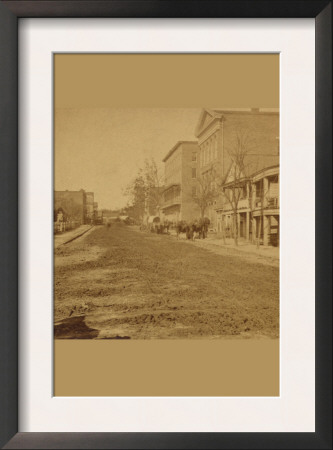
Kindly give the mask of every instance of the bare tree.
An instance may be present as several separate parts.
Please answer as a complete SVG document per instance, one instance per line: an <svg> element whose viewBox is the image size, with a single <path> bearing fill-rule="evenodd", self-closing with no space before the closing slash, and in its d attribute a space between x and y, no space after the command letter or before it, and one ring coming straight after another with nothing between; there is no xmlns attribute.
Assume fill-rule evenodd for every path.
<svg viewBox="0 0 333 450"><path fill-rule="evenodd" d="M145 185L145 181L141 171L139 171L138 175L128 184L124 190L124 195L126 195L129 199L126 209L131 215L135 220L142 221L144 216L145 210L146 189Z"/></svg>
<svg viewBox="0 0 333 450"><path fill-rule="evenodd" d="M231 163L229 171L219 185L227 204L231 207L233 219L233 233L235 245L238 245L239 231L238 217L239 207L239 203L242 198L247 196L247 175L249 168L246 159L249 153L251 146L251 138L248 130L238 130L235 135L235 143L232 149L228 151L229 158Z"/></svg>
<svg viewBox="0 0 333 450"><path fill-rule="evenodd" d="M264 179L263 178L258 181L254 183L249 181L248 186L248 203L251 223L253 223L254 217L254 213L257 209L258 212L258 203L260 206L260 211L258 229L256 229L257 236L252 234L252 243L256 243L258 249L260 246L260 240L264 225L264 212L266 205L269 200L269 194L270 190L269 187L265 189ZM264 167L260 163L260 157L265 156L273 157L275 156L279 156L279 146L277 149L277 153L265 154L257 154L250 153L249 156L251 156L251 164L247 164L246 170L249 175L252 175L257 173L260 167ZM257 155L256 159L252 158Z"/></svg>
<svg viewBox="0 0 333 450"><path fill-rule="evenodd" d="M192 195L193 200L198 206L200 210L200 214L201 218L204 218L207 209L210 204L217 198L219 194L217 186L217 171L215 167L213 167L205 173L198 176L197 177L194 184L195 190L193 190Z"/></svg>
<svg viewBox="0 0 333 450"><path fill-rule="evenodd" d="M248 183L248 200L249 212L251 224L253 224L254 216L254 211L256 210L257 206L257 196L258 193L254 183L252 181ZM251 243L257 243L257 247L259 246L260 240L260 234L261 230L259 227L259 239L257 239L257 237L253 235L253 225L252 228ZM253 174L257 172L259 168L259 162L257 159L251 169L251 174ZM259 192L260 195L261 205L263 205L262 191ZM260 183L260 188L263 189L263 183ZM255 193L256 195L254 198ZM261 222L260 225L261 227Z"/></svg>
<svg viewBox="0 0 333 450"><path fill-rule="evenodd" d="M159 216L163 198L163 193L162 191L164 183L164 177L157 166L156 162L153 157L150 159L146 159L144 163L144 167L142 171L145 183L146 207L148 214L152 213Z"/></svg>
<svg viewBox="0 0 333 450"><path fill-rule="evenodd" d="M124 189L124 193L129 199L127 207L127 211L130 211L134 218L140 221L144 220L144 217L153 214L159 215L162 202L162 196L163 178L154 159L152 158L145 160L143 168L140 168L137 175L131 183Z"/></svg>

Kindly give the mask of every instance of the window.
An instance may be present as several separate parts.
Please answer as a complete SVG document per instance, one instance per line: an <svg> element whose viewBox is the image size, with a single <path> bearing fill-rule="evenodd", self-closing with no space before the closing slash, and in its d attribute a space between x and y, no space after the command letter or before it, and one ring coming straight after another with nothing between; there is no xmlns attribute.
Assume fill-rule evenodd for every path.
<svg viewBox="0 0 333 450"><path fill-rule="evenodd" d="M196 193L196 188L194 185L192 188L192 196L195 197L196 197L197 191Z"/></svg>
<svg viewBox="0 0 333 450"><path fill-rule="evenodd" d="M192 168L192 178L196 178L196 168Z"/></svg>
<svg viewBox="0 0 333 450"><path fill-rule="evenodd" d="M196 162L197 158L197 153L196 152L192 152L192 161Z"/></svg>

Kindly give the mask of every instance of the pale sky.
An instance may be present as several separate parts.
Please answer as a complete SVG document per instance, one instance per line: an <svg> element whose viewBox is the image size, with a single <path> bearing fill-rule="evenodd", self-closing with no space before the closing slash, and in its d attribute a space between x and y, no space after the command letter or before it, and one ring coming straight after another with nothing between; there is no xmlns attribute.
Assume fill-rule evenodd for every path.
<svg viewBox="0 0 333 450"><path fill-rule="evenodd" d="M113 209L120 208L126 205L128 199L121 193L143 165L145 158L153 157L163 171L162 159L177 142L183 140L196 140L194 132L202 109L194 108L89 108L72 109L60 108L55 110L55 190L78 190L82 189L94 192L98 207L102 209Z"/></svg>

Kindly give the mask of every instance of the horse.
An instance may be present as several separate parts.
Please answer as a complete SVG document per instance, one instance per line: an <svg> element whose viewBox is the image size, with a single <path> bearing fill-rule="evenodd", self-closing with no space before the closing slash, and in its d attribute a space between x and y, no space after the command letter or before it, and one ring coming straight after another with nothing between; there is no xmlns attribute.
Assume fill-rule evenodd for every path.
<svg viewBox="0 0 333 450"><path fill-rule="evenodd" d="M189 230L189 226L183 219L176 224L176 229L177 239L179 239L180 234L185 233L187 238L187 235Z"/></svg>
<svg viewBox="0 0 333 450"><path fill-rule="evenodd" d="M191 226L193 233L193 234L196 238L196 234L200 240L200 238L204 239L207 237L208 229L208 225L210 224L210 220L206 217L194 221Z"/></svg>
<svg viewBox="0 0 333 450"><path fill-rule="evenodd" d="M194 235L194 231L192 225L188 224L186 221L182 220L183 221L178 222L176 226L176 230L177 238L178 240L181 233L185 233L187 239L189 240L193 240Z"/></svg>
<svg viewBox="0 0 333 450"><path fill-rule="evenodd" d="M208 231L208 226L210 223L210 222L209 218L205 217L204 217L199 220L199 225L201 229L201 234L203 239L205 239L207 237Z"/></svg>

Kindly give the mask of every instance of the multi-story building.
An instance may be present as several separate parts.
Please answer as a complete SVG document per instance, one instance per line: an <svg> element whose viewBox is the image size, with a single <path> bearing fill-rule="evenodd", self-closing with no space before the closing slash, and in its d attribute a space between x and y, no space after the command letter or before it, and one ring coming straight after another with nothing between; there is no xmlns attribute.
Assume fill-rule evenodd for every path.
<svg viewBox="0 0 333 450"><path fill-rule="evenodd" d="M191 221L200 217L200 211L198 206L194 200L198 167L198 145L196 141L179 141L167 154L163 160L165 164L165 187L163 192L164 198L162 209L163 214L165 219L173 222L177 222L181 220Z"/></svg>
<svg viewBox="0 0 333 450"><path fill-rule="evenodd" d="M54 209L56 212L61 209L63 213L64 218L68 219L68 220L77 222L84 225L86 218L86 192L82 189L79 191L54 191Z"/></svg>
<svg viewBox="0 0 333 450"><path fill-rule="evenodd" d="M279 165L265 168L249 176L244 175L237 178L236 182L232 174L227 178L223 188L225 191L222 201L218 204L217 211L217 228L218 232L223 233L228 237L233 237L236 232L236 228L238 228L238 237L252 241L256 240L265 245L279 246Z"/></svg>
<svg viewBox="0 0 333 450"><path fill-rule="evenodd" d="M279 197L279 166L269 167L261 170L252 176L252 187L251 191L252 197L250 203L251 207L252 229L252 236L262 241L264 245L270 245L279 246L279 210L280 206Z"/></svg>
<svg viewBox="0 0 333 450"><path fill-rule="evenodd" d="M231 168L233 156L242 149L246 154L243 171L249 174L279 163L279 113L277 109L265 109L253 108L251 109L203 109L200 116L195 132L198 142L199 149L198 156L198 176L204 178L210 176L213 170L217 174L220 183L226 180ZM213 228L217 229L218 222L217 213L223 201L222 195L208 203L206 214L210 220Z"/></svg>

